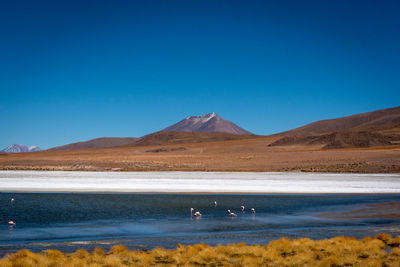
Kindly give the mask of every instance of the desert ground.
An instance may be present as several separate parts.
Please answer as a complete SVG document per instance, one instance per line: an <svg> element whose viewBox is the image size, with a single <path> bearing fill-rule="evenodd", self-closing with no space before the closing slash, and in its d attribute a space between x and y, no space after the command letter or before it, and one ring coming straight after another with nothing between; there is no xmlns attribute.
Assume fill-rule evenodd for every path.
<svg viewBox="0 0 400 267"><path fill-rule="evenodd" d="M322 145L311 145L267 146L281 137L275 136L253 136L245 139L188 143L181 143L133 146L67 151L46 151L26 153L0 154L0 170L23 170L110 171L280 171L331 172L382 173L400 173L400 145L396 145L368 148L322 149Z"/></svg>

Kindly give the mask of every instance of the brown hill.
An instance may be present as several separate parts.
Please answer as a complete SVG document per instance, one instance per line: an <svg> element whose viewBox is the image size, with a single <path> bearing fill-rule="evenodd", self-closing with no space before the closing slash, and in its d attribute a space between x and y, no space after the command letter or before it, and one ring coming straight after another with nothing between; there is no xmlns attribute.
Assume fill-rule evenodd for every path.
<svg viewBox="0 0 400 267"><path fill-rule="evenodd" d="M138 138L130 137L123 138L115 137L105 137L101 138L98 138L83 142L79 142L66 145L52 148L48 149L50 151L60 151L77 150L90 149L101 148L105 148L125 145L130 144L138 140Z"/></svg>
<svg viewBox="0 0 400 267"><path fill-rule="evenodd" d="M382 146L398 144L400 140L400 107L395 107L366 113L358 114L342 118L318 121L299 128L278 134L284 137L269 145L271 146L298 145L323 145L322 149L341 148L366 147Z"/></svg>
<svg viewBox="0 0 400 267"><path fill-rule="evenodd" d="M400 106L397 107L379 110L335 119L323 120L308 124L304 126L288 131L278 134L286 136L290 135L301 134L314 134L331 132L336 131L374 131L389 130L395 128L400 128Z"/></svg>
<svg viewBox="0 0 400 267"><path fill-rule="evenodd" d="M225 133L217 132L171 132L160 131L155 133L150 134L143 137L128 146L148 146L159 145L176 144L191 143L210 142L219 141L236 140L254 138L258 137L257 135L249 134L242 135Z"/></svg>
<svg viewBox="0 0 400 267"><path fill-rule="evenodd" d="M243 135L244 134L251 134L251 133L241 128L235 124L229 121L224 119L215 113L204 114L206 115L196 116L190 116L182 120L177 123L162 130L163 131L182 132L218 132Z"/></svg>
<svg viewBox="0 0 400 267"><path fill-rule="evenodd" d="M270 146L298 145L323 145L322 149L350 148L357 147L369 147L378 146L393 145L392 141L395 141L393 137L383 135L378 133L365 132L358 132L346 131L344 132L334 132L326 134L314 135L294 135L286 136L269 145Z"/></svg>

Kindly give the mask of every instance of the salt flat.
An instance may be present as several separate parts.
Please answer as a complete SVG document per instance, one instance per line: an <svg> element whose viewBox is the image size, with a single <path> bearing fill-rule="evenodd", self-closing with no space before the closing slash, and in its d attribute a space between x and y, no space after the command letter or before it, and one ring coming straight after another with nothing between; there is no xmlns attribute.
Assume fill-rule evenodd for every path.
<svg viewBox="0 0 400 267"><path fill-rule="evenodd" d="M293 173L249 172L84 172L44 171L0 171L0 191L26 191L49 192L157 192L198 193L400 193L400 174L361 174L339 173L335 174L327 173Z"/></svg>

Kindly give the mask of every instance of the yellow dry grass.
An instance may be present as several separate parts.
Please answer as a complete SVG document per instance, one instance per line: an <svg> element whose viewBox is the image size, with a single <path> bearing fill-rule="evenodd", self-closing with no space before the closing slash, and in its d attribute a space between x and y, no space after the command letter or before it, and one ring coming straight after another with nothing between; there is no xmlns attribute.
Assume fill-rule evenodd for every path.
<svg viewBox="0 0 400 267"><path fill-rule="evenodd" d="M400 236L393 238L386 234L380 234L373 238L367 237L361 240L350 237L337 237L329 239L315 241L307 238L299 239L288 239L284 238L273 241L266 245L253 245L249 246L243 243L212 247L204 244L198 244L190 246L179 245L176 249L170 250L159 248L149 251L130 251L123 245L113 246L107 254L102 248L96 248L91 252L81 249L73 253L63 253L57 250L48 250L41 253L33 253L28 250L23 250L0 259L0 267L46 266L50 267L79 266L162 266L389 266L400 266Z"/></svg>

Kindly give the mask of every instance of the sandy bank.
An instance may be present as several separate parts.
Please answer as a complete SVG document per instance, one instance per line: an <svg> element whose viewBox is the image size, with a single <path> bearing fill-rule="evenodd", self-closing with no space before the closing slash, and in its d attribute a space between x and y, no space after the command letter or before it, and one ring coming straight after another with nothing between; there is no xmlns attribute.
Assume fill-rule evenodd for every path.
<svg viewBox="0 0 400 267"><path fill-rule="evenodd" d="M320 217L332 219L347 219L351 220L356 219L367 219L372 218L391 219L400 220L400 202L396 201L385 203L379 203L366 205L362 208L350 211L342 212L336 212L324 213L317 215Z"/></svg>

